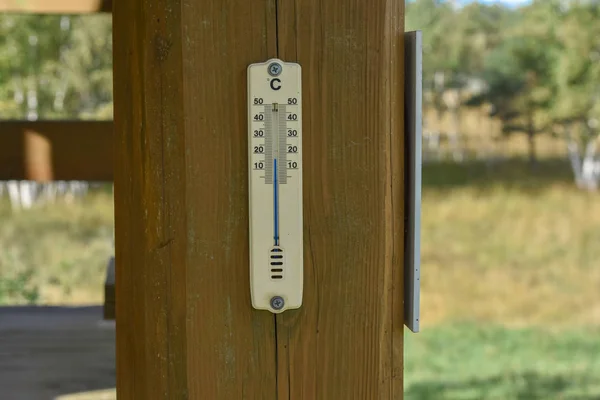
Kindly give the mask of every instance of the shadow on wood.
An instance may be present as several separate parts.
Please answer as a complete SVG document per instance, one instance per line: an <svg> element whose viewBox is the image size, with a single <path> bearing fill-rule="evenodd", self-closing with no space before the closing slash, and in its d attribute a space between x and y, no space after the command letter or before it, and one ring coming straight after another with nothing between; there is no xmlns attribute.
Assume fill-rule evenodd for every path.
<svg viewBox="0 0 600 400"><path fill-rule="evenodd" d="M104 312L103 312L105 320L115 320L115 311L116 307L115 300L115 261L114 257L111 257L108 263L105 284L104 293L105 297L104 300Z"/></svg>

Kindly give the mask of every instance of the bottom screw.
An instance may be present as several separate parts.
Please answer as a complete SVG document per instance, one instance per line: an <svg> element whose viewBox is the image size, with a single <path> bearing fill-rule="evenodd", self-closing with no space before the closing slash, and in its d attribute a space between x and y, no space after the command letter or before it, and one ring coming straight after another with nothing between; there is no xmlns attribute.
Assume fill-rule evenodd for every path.
<svg viewBox="0 0 600 400"><path fill-rule="evenodd" d="M275 296L271 298L270 303L271 307L275 310L281 310L284 306L285 303L282 297L278 296Z"/></svg>

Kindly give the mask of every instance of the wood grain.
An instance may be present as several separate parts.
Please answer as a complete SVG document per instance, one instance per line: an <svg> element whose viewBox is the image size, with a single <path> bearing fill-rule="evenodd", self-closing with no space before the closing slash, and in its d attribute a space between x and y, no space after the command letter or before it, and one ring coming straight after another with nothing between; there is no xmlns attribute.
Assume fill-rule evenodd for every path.
<svg viewBox="0 0 600 400"><path fill-rule="evenodd" d="M113 177L113 121L0 121L0 180L33 180L41 182L57 180L111 181Z"/></svg>
<svg viewBox="0 0 600 400"><path fill-rule="evenodd" d="M114 24L115 168L117 375L118 399L274 399L276 395L274 320L270 313L253 311L250 303L248 268L248 238L246 90L246 66L275 56L275 2L260 0L125 0L114 3Z"/></svg>
<svg viewBox="0 0 600 400"><path fill-rule="evenodd" d="M272 0L230 1L123 0L114 5L115 85L115 145L116 259L117 269L117 391L120 399L402 399L403 277L403 40L404 2L400 0ZM303 67L304 131L305 294L303 308L277 316L252 310L249 300L247 210L246 65L278 55L286 61L299 61Z"/></svg>
<svg viewBox="0 0 600 400"><path fill-rule="evenodd" d="M302 309L277 316L278 399L402 399L403 279L403 54L404 2L400 0L329 0L278 0L278 45L280 57L286 61L297 61L303 66L304 160L305 293Z"/></svg>

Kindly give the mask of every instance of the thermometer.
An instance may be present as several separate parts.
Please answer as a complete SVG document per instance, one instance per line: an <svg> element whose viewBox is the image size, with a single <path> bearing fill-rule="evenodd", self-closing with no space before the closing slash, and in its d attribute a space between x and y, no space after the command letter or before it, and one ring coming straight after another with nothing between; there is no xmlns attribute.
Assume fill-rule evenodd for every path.
<svg viewBox="0 0 600 400"><path fill-rule="evenodd" d="M303 288L303 226L302 203L302 119L301 96L301 68L298 64L284 62L278 59L272 59L263 63L251 64L248 68L248 153L249 167L250 277L252 304L254 308L278 313L301 307Z"/></svg>

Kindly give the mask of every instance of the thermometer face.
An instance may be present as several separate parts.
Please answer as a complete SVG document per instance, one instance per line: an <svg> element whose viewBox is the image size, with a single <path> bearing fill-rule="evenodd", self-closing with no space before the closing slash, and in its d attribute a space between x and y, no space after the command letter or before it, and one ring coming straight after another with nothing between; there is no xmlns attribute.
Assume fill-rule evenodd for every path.
<svg viewBox="0 0 600 400"><path fill-rule="evenodd" d="M303 274L302 155L301 67L294 63L286 63L276 58L263 63L253 64L248 67L249 186L250 232L250 275L252 303L254 308L268 310L275 313L300 307L302 302Z"/></svg>

